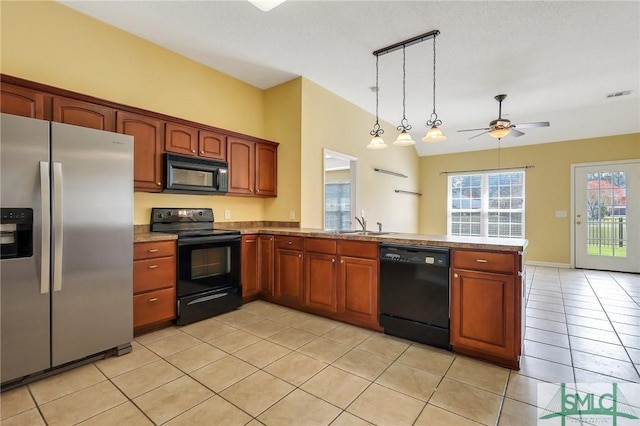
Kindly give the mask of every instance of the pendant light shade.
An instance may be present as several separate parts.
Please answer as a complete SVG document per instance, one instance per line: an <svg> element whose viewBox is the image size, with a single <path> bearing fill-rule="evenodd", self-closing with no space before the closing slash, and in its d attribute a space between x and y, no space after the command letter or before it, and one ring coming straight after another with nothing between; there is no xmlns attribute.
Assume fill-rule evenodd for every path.
<svg viewBox="0 0 640 426"><path fill-rule="evenodd" d="M443 123L438 118L436 111L436 35L433 38L433 110L431 115L429 119L426 123L426 126L430 128L427 133L422 139L425 142L441 142L446 140L447 138L438 127Z"/></svg>
<svg viewBox="0 0 640 426"><path fill-rule="evenodd" d="M387 148L388 146L380 136L375 136L371 139L370 143L367 146L368 149L378 150Z"/></svg>
<svg viewBox="0 0 640 426"><path fill-rule="evenodd" d="M425 142L440 142L444 141L448 138L447 137L443 135L442 131L435 125L433 125L422 139Z"/></svg>
<svg viewBox="0 0 640 426"><path fill-rule="evenodd" d="M414 145L415 143L411 136L406 130L402 130L395 141L394 140L393 145L400 146L407 146Z"/></svg>

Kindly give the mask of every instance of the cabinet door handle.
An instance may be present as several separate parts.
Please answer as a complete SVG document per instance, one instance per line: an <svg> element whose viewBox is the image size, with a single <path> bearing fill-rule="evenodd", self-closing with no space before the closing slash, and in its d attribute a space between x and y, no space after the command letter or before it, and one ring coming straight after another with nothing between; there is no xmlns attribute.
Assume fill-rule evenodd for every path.
<svg viewBox="0 0 640 426"><path fill-rule="evenodd" d="M161 182L157 182L157 186L161 186L162 185Z"/></svg>
<svg viewBox="0 0 640 426"><path fill-rule="evenodd" d="M485 259L476 259L476 262L479 263L488 263L489 261Z"/></svg>
<svg viewBox="0 0 640 426"><path fill-rule="evenodd" d="M158 265L150 265L149 264L148 269L154 269L158 268Z"/></svg>
<svg viewBox="0 0 640 426"><path fill-rule="evenodd" d="M204 154L204 151L202 150L201 149L200 154Z"/></svg>
<svg viewBox="0 0 640 426"><path fill-rule="evenodd" d="M159 249L149 249L148 252L151 253L155 253L159 251Z"/></svg>
<svg viewBox="0 0 640 426"><path fill-rule="evenodd" d="M456 273L454 273L454 278L459 278L459 275Z"/></svg>
<svg viewBox="0 0 640 426"><path fill-rule="evenodd" d="M288 241L288 245L291 245L292 243L292 241Z"/></svg>
<svg viewBox="0 0 640 426"><path fill-rule="evenodd" d="M158 298L156 297L149 299L148 302L154 302L158 301Z"/></svg>
<svg viewBox="0 0 640 426"><path fill-rule="evenodd" d="M191 150L192 153L196 153L196 150Z"/></svg>
<svg viewBox="0 0 640 426"><path fill-rule="evenodd" d="M297 256L300 258L303 256L300 254Z"/></svg>
<svg viewBox="0 0 640 426"><path fill-rule="evenodd" d="M256 189L255 192L258 193L261 191L258 189Z"/></svg>
<svg viewBox="0 0 640 426"><path fill-rule="evenodd" d="M339 263L344 264L344 260L340 260L342 261Z"/></svg>
<svg viewBox="0 0 640 426"><path fill-rule="evenodd" d="M332 258L332 263L335 263L336 259L334 258Z"/></svg>

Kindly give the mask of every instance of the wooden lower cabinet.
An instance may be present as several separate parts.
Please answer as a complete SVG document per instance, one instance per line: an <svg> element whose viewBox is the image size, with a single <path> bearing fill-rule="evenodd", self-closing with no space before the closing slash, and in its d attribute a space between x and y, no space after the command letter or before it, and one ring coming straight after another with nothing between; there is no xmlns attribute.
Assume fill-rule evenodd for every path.
<svg viewBox="0 0 640 426"><path fill-rule="evenodd" d="M337 300L338 264L336 254L326 254L322 253L306 252L304 256L305 269L304 290L304 306L319 312L329 313L334 314L338 312Z"/></svg>
<svg viewBox="0 0 640 426"><path fill-rule="evenodd" d="M241 260L242 264L241 273L242 293L243 301L248 301L256 297L260 290L258 276L258 235L242 235L241 252Z"/></svg>
<svg viewBox="0 0 640 426"><path fill-rule="evenodd" d="M133 289L134 310L133 314L134 322L134 334L139 334L169 325L176 316L176 241L136 242L134 246Z"/></svg>
<svg viewBox="0 0 640 426"><path fill-rule="evenodd" d="M258 285L260 294L268 297L274 295L274 235L258 235Z"/></svg>
<svg viewBox="0 0 640 426"><path fill-rule="evenodd" d="M365 325L378 325L378 263L377 259L369 259L346 256L340 256L340 274L338 288L340 312L349 322Z"/></svg>
<svg viewBox="0 0 640 426"><path fill-rule="evenodd" d="M454 351L485 359L512 368L518 369L522 342L522 284L519 272L521 262L517 253L504 253L453 249L452 253L451 288L451 343Z"/></svg>
<svg viewBox="0 0 640 426"><path fill-rule="evenodd" d="M301 306L303 299L302 295L303 281L303 238L297 237L275 236L275 283L274 296L285 304L293 306Z"/></svg>

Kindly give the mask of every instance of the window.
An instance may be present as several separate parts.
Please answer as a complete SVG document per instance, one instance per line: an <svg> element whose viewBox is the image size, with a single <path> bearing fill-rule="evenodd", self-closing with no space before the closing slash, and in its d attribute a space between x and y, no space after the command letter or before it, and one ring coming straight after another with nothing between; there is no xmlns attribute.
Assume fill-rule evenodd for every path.
<svg viewBox="0 0 640 426"><path fill-rule="evenodd" d="M351 226L351 183L327 183L325 186L325 229L340 230L348 230Z"/></svg>
<svg viewBox="0 0 640 426"><path fill-rule="evenodd" d="M524 171L508 171L510 172L455 175L450 175L448 182L448 234L456 236L476 236L510 238L524 238L524 204L525 199L524 186Z"/></svg>

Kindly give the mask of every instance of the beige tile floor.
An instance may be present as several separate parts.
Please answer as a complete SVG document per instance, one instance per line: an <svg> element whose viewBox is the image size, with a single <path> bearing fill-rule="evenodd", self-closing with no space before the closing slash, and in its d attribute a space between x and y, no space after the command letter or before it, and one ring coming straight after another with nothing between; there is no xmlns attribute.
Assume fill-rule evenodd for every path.
<svg viewBox="0 0 640 426"><path fill-rule="evenodd" d="M136 338L132 354L102 360L1 394L1 425L217 425L492 425L536 425L536 384L546 382L640 382L640 279L638 275L538 267L527 268L527 326L521 371L514 371L447 352L260 301L249 303L236 311L183 327L172 327Z"/></svg>

